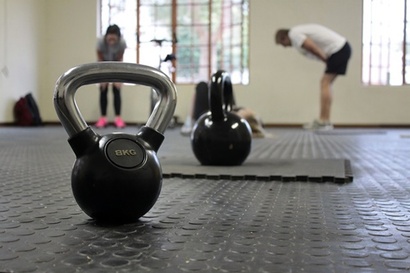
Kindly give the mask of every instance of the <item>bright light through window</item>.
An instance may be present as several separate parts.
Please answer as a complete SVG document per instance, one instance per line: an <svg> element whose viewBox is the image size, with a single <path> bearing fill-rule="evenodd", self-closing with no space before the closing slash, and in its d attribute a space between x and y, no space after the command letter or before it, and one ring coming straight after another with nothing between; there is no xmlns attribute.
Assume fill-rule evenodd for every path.
<svg viewBox="0 0 410 273"><path fill-rule="evenodd" d="M249 45L248 18L249 5L247 0L100 0L100 30L102 35L109 24L116 24L120 27L128 47L124 56L124 61L144 64L159 68L177 83L197 83L201 81L208 81L211 75L220 69L224 70L229 73L234 84L248 84L249 79L248 66Z"/></svg>
<svg viewBox="0 0 410 273"><path fill-rule="evenodd" d="M407 0L363 0L363 36L362 40L363 44L362 53L363 58L362 63L362 80L364 84L371 85L401 85L409 83L410 58L409 43L407 36L408 30L406 22L407 20Z"/></svg>

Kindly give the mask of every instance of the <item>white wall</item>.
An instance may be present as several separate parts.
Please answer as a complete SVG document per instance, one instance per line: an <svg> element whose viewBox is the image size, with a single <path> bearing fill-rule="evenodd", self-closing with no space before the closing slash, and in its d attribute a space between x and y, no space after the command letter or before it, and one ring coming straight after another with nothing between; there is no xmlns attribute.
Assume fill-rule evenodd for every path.
<svg viewBox="0 0 410 273"><path fill-rule="evenodd" d="M323 64L306 59L292 49L274 45L273 36L277 28L288 27L301 23L314 22L326 25L346 36L353 47L353 54L349 67L347 76L338 78L334 85L335 97L332 112L333 121L337 124L371 125L410 124L410 113L407 109L410 99L410 87L364 87L361 82L361 24L362 2L357 0L257 0L251 1L250 24L251 45L250 52L250 84L246 86L234 86L238 104L253 108L267 124L299 124L309 121L318 115L318 98L319 81L324 69ZM7 65L9 72L8 78L0 72L1 99L0 104L0 123L12 121L12 105L17 98L31 89L38 97L41 113L45 121L58 121L52 103L52 97L54 85L58 77L71 67L96 60L95 52L97 9L97 0L0 0L0 69ZM123 116L127 122L145 122L149 112L149 88L126 86L123 91ZM99 116L97 86L82 87L77 93L77 99L81 112L87 121L95 121ZM188 112L194 85L178 85L178 102L176 114L184 119ZM109 115L113 115L112 102L110 99Z"/></svg>
<svg viewBox="0 0 410 273"><path fill-rule="evenodd" d="M319 80L324 68L321 63L309 60L297 53L294 49L273 45L273 34L277 28L291 26L302 23L313 22L324 24L346 36L353 47L353 54L349 66L347 76L337 78L334 87L334 102L332 112L333 121L337 124L410 124L410 113L406 108L410 100L410 87L366 87L361 84L361 27L362 1L352 0L313 0L309 1L297 0L260 0L251 2L251 83L249 87L240 89L242 101L247 101L249 106L257 109L265 121L269 123L295 123L307 121L318 115L318 99Z"/></svg>
<svg viewBox="0 0 410 273"><path fill-rule="evenodd" d="M47 4L47 35L48 39L46 45L47 54L46 63L41 64L47 72L42 81L41 104L41 113L45 120L54 121L58 120L52 101L55 84L59 76L71 68L81 64L95 61L96 26L97 16L97 5L96 0L71 0L67 1L61 0L46 0ZM84 87L77 91L77 101L83 114L86 119L98 119L97 106L98 98L95 91L91 96L84 97L84 89L92 91L96 90Z"/></svg>
<svg viewBox="0 0 410 273"><path fill-rule="evenodd" d="M45 65L48 72L47 76L44 80L44 85L42 91L42 113L49 121L56 121L57 117L51 102L52 98L54 85L58 77L70 68L81 64L95 61L97 56L95 48L97 36L97 0L72 0L68 1L58 0L46 0L48 9L47 13L48 23L48 32L50 39L48 46L48 63ZM147 87L137 86L124 86L122 93L122 98L123 102L122 113L124 119L129 122L145 122L148 118L150 106L150 91ZM94 122L99 116L99 93L97 84L80 88L76 94L76 100L80 110L85 119L90 122ZM113 115L112 93L109 91L109 100L108 115L112 117Z"/></svg>
<svg viewBox="0 0 410 273"><path fill-rule="evenodd" d="M33 93L35 97L39 97L40 93L39 87L41 75L40 66L45 53L43 46L44 40L44 20L42 14L44 14L44 0L0 0L0 97L0 122L9 122L13 120L13 113L12 113L14 102L20 97L25 95L29 92Z"/></svg>

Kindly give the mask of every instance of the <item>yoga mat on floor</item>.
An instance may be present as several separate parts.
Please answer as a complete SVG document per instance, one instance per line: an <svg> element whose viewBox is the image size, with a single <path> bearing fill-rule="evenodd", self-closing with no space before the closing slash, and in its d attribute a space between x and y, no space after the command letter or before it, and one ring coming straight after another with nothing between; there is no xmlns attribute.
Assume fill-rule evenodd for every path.
<svg viewBox="0 0 410 273"><path fill-rule="evenodd" d="M307 181L344 183L353 181L353 177L351 172L350 161L345 159L253 159L249 159L239 166L202 166L195 158L187 157L161 157L160 160L164 178L178 177L183 178L213 179L242 180L282 181Z"/></svg>

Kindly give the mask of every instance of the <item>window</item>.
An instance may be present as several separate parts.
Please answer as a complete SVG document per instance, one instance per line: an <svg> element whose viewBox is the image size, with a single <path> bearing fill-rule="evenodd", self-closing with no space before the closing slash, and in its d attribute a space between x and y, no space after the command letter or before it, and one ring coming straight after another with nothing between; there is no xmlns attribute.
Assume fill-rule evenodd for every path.
<svg viewBox="0 0 410 273"><path fill-rule="evenodd" d="M128 47L124 56L124 61L144 64L156 67L172 77L173 81L177 83L197 83L201 81L208 81L211 75L219 69L225 70L230 74L232 82L236 84L247 84L249 79L248 66L249 45L248 22L248 0L100 0L100 33L104 34L105 29L111 24L119 25Z"/></svg>
<svg viewBox="0 0 410 273"><path fill-rule="evenodd" d="M363 43L362 54L363 58L362 63L362 80L364 84L373 85L404 85L410 83L410 43L409 38L410 30L407 23L407 18L409 14L407 0L363 0L363 32L362 43Z"/></svg>

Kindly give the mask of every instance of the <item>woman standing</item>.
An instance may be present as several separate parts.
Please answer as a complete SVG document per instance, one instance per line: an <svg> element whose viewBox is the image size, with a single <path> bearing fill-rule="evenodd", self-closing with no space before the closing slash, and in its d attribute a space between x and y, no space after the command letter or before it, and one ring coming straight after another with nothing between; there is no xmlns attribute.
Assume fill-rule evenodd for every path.
<svg viewBox="0 0 410 273"><path fill-rule="evenodd" d="M98 61L123 61L123 57L126 47L126 43L121 34L120 28L115 24L108 27L104 36L98 39L97 46L97 53ZM102 128L108 126L107 114L108 90L110 83L106 82L104 83L100 83L100 106L101 116L95 125L98 128ZM114 102L114 110L115 114L114 125L118 128L124 128L126 125L121 116L121 97L120 90L121 92L122 83L116 82L115 83L111 83L113 92Z"/></svg>

